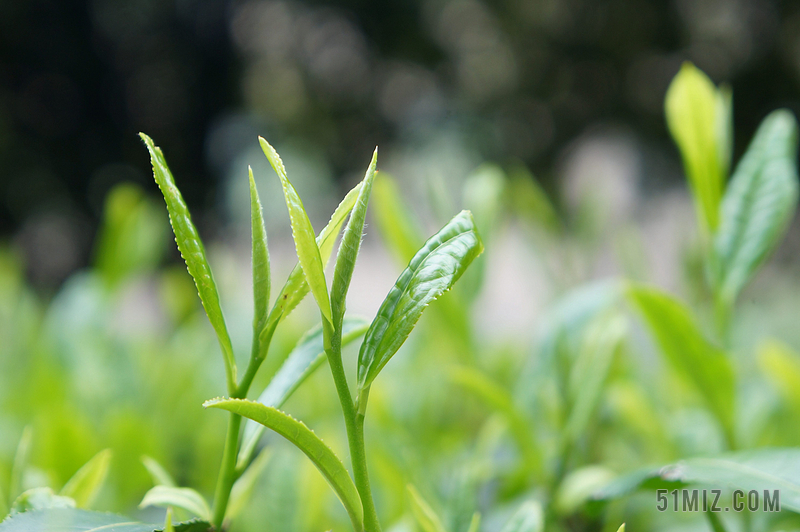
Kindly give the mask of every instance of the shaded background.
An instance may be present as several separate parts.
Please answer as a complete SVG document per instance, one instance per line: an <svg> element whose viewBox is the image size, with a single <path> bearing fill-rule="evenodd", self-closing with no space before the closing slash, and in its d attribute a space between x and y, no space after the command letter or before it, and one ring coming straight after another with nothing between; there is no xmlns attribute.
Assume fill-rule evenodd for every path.
<svg viewBox="0 0 800 532"><path fill-rule="evenodd" d="M135 181L154 195L146 154L135 133L146 131L164 148L178 182L203 232L221 232L239 217L230 182L244 179L247 164L262 164L255 137L265 135L294 165L302 193L336 198L362 172L374 144L380 144L383 166L402 180L422 180L434 172L456 182L483 160L526 163L558 202L571 145L589 131L624 139L622 154L636 159L631 185L646 194L682 180L677 152L667 137L662 108L665 88L683 60L692 60L715 80L733 85L737 155L743 151L758 122L771 109L783 105L797 110L800 91L800 7L796 3L758 0L648 1L523 0L496 2L469 0L298 2L289 1L147 0L6 0L0 3L0 238L21 248L31 281L52 290L74 270L88 264L105 194L119 181Z"/></svg>

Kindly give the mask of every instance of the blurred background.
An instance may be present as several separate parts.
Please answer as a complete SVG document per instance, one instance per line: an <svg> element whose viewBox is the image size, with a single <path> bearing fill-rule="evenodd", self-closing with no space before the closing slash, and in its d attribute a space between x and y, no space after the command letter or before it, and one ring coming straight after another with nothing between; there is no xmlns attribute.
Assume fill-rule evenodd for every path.
<svg viewBox="0 0 800 532"><path fill-rule="evenodd" d="M509 465L496 424L483 424L487 409L442 385L441 361L480 365L524 404L530 394L527 369L539 348L547 309L572 287L621 274L681 293L710 321L695 218L678 151L667 133L662 106L667 86L685 60L692 61L717 83L732 86L736 162L762 119L778 106L800 112L800 4L786 0L407 0L322 2L281 0L0 0L0 488L9 476L25 425L31 427L31 467L19 486L61 485L101 448L114 450L112 470L98 509L132 512L151 482L139 459L144 453L161 461L179 483L212 494L226 418L198 406L225 389L218 347L174 244L140 131L162 148L209 251L241 368L249 349L252 314L247 166L253 167L264 207L276 290L295 262L288 218L279 183L257 144L261 134L279 151L317 230L365 170L376 144L384 184L377 186L347 309L371 318L409 257L408 246L419 244L463 207L472 208L487 245L474 274L420 322L422 330L386 369L384 388L371 396L374 470L385 487L377 502L390 523L404 516L404 484L412 479L456 521L473 511L453 473L482 451ZM661 377L651 348L613 370L625 376L605 401L598 435L582 448L584 463L601 463L617 470L719 449L721 440L704 428L708 417L671 396L672 381ZM284 460L273 461L258 489L264 503L245 512L239 530L257 530L268 519L277 531L324 530L347 519L306 459L273 438ZM734 352L749 353L767 335L800 349L800 331L796 326L800 228L795 220L777 254L745 294L733 333ZM286 405L342 453L345 447L337 405L316 398L334 396L328 373L322 371ZM797 445L797 435L791 427L766 429L771 416L789 409L768 381L748 388L746 417L766 432L752 431L752 445ZM307 300L280 330L254 390L260 391L317 314ZM643 404L650 393L666 401L657 413L637 409L640 423L618 421ZM756 360L741 356L743 372L755 374ZM490 488L478 492L485 501L504 500ZM402 217L375 217L395 205ZM650 425L658 416L670 437Z"/></svg>

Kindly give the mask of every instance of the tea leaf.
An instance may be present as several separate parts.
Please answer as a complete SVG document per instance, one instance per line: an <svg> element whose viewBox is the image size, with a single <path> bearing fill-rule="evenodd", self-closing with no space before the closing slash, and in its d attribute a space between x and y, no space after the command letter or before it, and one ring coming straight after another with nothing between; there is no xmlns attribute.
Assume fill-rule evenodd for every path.
<svg viewBox="0 0 800 532"><path fill-rule="evenodd" d="M623 340L627 331L627 323L619 314L614 314L607 316L602 316L594 322L585 335L585 341L570 374L570 389L573 400L565 430L566 439L574 442L583 434L599 401L610 370L613 357L618 347Z"/></svg>
<svg viewBox="0 0 800 532"><path fill-rule="evenodd" d="M255 488L257 482L272 457L272 449L264 449L253 462L236 481L232 488L229 503L226 512L226 519L233 519L243 510L250 499Z"/></svg>
<svg viewBox="0 0 800 532"><path fill-rule="evenodd" d="M424 532L447 532L438 516L417 490L412 484L408 484L407 489L411 503L412 512L417 523Z"/></svg>
<svg viewBox="0 0 800 532"><path fill-rule="evenodd" d="M425 243L412 259L405 271L400 276L382 304L366 335L359 354L358 375L359 395L367 389L379 372L405 341L427 305L451 288L469 265L483 250L483 246L469 211L462 211Z"/></svg>
<svg viewBox="0 0 800 532"><path fill-rule="evenodd" d="M718 91L709 78L692 64L686 61L668 88L665 100L665 111L668 128L681 153L688 180L693 193L698 220L701 225L712 232L717 228L719 219L718 208L724 186L725 174L719 157L726 151L719 145L728 139L719 139L720 133L718 114L720 109Z"/></svg>
<svg viewBox="0 0 800 532"><path fill-rule="evenodd" d="M151 477L153 481L154 485L162 485L172 487L177 487L177 484L172 477L161 464L151 457L145 455L141 457L141 460Z"/></svg>
<svg viewBox="0 0 800 532"><path fill-rule="evenodd" d="M769 341L760 346L758 350L758 360L759 366L786 403L800 413L800 355L784 344L774 341Z"/></svg>
<svg viewBox="0 0 800 532"><path fill-rule="evenodd" d="M97 454L75 473L71 479L65 485L59 494L74 499L79 508L86 508L90 506L96 497L107 476L112 454L111 449L105 449Z"/></svg>
<svg viewBox="0 0 800 532"><path fill-rule="evenodd" d="M662 353L670 365L689 382L693 383L696 389L719 419L728 437L732 431L735 385L733 368L730 360L723 351L710 343L699 330L688 308L671 296L654 288L632 285L627 293L644 318Z"/></svg>
<svg viewBox="0 0 800 532"><path fill-rule="evenodd" d="M162 486L155 486L147 492L139 506L142 508L148 506L160 506L164 507L173 506L184 509L206 521L211 521L211 510L203 496L191 488Z"/></svg>
<svg viewBox="0 0 800 532"><path fill-rule="evenodd" d="M229 391L234 390L236 385L236 366L231 341L220 304L219 296L211 269L207 261L204 246L194 225L187 207L168 167L161 149L155 146L151 138L140 132L140 136L145 143L149 152L155 179L165 199L171 224L179 250L196 285L198 293L207 315L217 335L224 358Z"/></svg>
<svg viewBox="0 0 800 532"><path fill-rule="evenodd" d="M800 450L793 448L770 448L726 453L716 457L702 457L686 459L667 466L643 469L621 476L594 493L595 500L606 500L622 497L642 488L668 487L672 489L686 485L701 484L740 489L745 491L756 490L762 493L766 490L771 494L775 490L780 490L780 504L782 509L788 509L800 514Z"/></svg>
<svg viewBox="0 0 800 532"><path fill-rule="evenodd" d="M480 527L481 519L481 513L476 511L473 515L468 528L466 532L478 532Z"/></svg>
<svg viewBox="0 0 800 532"><path fill-rule="evenodd" d="M618 529L617 532L625 532L625 530L626 526L624 522Z"/></svg>
<svg viewBox="0 0 800 532"><path fill-rule="evenodd" d="M292 230L299 262L303 270L307 282L323 316L331 323L331 307L319 248L316 242L313 228L298 194L287 178L285 168L281 159L272 146L264 139L259 137L260 144L271 165L280 178L291 222Z"/></svg>
<svg viewBox="0 0 800 532"><path fill-rule="evenodd" d="M317 369L325 360L322 327L318 326L308 331L299 341L257 401L267 406L280 407L305 379ZM245 426L242 445L237 462L237 469L241 470L246 466L250 459L257 443L264 431L264 426L252 420L248 420ZM348 317L343 320L342 331L342 348L364 334L368 328L369 323L366 319L357 317Z"/></svg>
<svg viewBox="0 0 800 532"><path fill-rule="evenodd" d="M10 515L14 515L25 512L55 508L75 508L76 504L75 500L69 497L55 494L51 488L47 487L39 487L27 490L20 495L13 503L11 507Z"/></svg>
<svg viewBox="0 0 800 532"><path fill-rule="evenodd" d="M106 513L95 512L79 509L57 508L37 511L30 511L12 516L0 523L0 532L110 532L164 532L164 526L146 524L132 521L127 517ZM208 532L211 525L207 522L195 519L173 525L175 532Z"/></svg>
<svg viewBox="0 0 800 532"><path fill-rule="evenodd" d="M243 416L258 422L284 437L307 455L323 475L336 493L347 511L356 530L362 530L363 511L359 494L350 476L338 456L312 431L304 424L281 411L252 401L241 399L212 399L204 403L204 407L220 408Z"/></svg>
<svg viewBox="0 0 800 532"><path fill-rule="evenodd" d="M252 269L254 300L254 319L253 323L254 333L254 353L262 359L266 353L262 353L259 339L260 332L265 326L267 321L271 279L269 255L267 241L267 235L264 223L262 208L255 182L252 169L248 167L250 188L251 210Z"/></svg>
<svg viewBox="0 0 800 532"><path fill-rule="evenodd" d="M716 288L724 301L730 304L777 245L793 215L797 203L798 189L796 164L798 128L796 120L790 111L784 109L775 111L765 118L735 172L722 201L720 224L714 240L714 252L713 271Z"/></svg>
<svg viewBox="0 0 800 532"><path fill-rule="evenodd" d="M267 325L261 333L262 335L276 326L278 322L290 313L302 300L309 291L309 287L300 264L297 264L290 274L270 313ZM326 226L317 237L316 241L320 251L320 255L323 265L327 265L340 230L351 211L359 194L362 184L360 183L351 189L335 210Z"/></svg>
<svg viewBox="0 0 800 532"><path fill-rule="evenodd" d="M375 220L383 239L399 261L403 264L407 264L422 244L424 240L422 233L418 226L416 217L411 215L402 200L402 195L394 180L384 172L379 172L374 184Z"/></svg>
<svg viewBox="0 0 800 532"><path fill-rule="evenodd" d="M533 500L529 500L521 505L520 507L501 530L501 532L544 532L544 514L540 502Z"/></svg>
<svg viewBox="0 0 800 532"><path fill-rule="evenodd" d="M31 445L33 429L31 425L27 425L23 430L16 451L10 477L8 498L9 496L9 503L13 503L15 498L19 495L22 489L22 479L24 472L28 465L28 459Z"/></svg>
<svg viewBox="0 0 800 532"><path fill-rule="evenodd" d="M333 321L334 327L338 328L344 316L346 304L346 296L351 280L355 264L363 235L364 224L376 168L378 151L377 146L363 181L361 189L340 243L331 290L331 298Z"/></svg>

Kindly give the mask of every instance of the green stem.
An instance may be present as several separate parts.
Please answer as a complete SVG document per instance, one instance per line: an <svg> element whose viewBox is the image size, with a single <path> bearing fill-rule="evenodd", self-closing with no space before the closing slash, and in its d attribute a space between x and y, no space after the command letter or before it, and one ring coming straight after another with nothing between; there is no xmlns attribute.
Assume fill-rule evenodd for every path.
<svg viewBox="0 0 800 532"><path fill-rule="evenodd" d="M223 458L214 497L213 524L216 530L220 531L222 528L231 491L234 481L236 480L235 469L238 451L239 432L241 424L241 416L235 414L231 414L228 425L226 440L223 453Z"/></svg>
<svg viewBox="0 0 800 532"><path fill-rule="evenodd" d="M348 385L341 357L341 326L336 330L323 316L323 335L326 354L343 411L355 484L360 496L364 513L364 532L380 532L381 530L374 504L367 469L363 427L365 422L363 412L357 412Z"/></svg>

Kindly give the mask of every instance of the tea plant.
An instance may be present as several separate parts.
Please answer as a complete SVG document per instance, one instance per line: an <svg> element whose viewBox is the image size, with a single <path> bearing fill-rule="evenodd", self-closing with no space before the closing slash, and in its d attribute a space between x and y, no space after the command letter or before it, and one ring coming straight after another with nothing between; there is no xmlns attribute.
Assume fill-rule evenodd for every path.
<svg viewBox="0 0 800 532"><path fill-rule="evenodd" d="M339 497L356 531L380 531L369 480L363 431L369 393L378 374L405 341L426 307L455 284L483 247L468 210L454 217L415 254L368 327L364 320L345 318L346 298L360 246L377 160L376 149L364 180L348 193L320 234L316 237L299 195L289 181L281 158L264 139L260 139L262 149L281 180L299 261L269 311L271 276L266 234L256 185L250 170L253 289L255 305L251 357L244 373L239 379L231 341L220 304L219 296L203 245L160 149L146 135L142 135L151 157L155 178L164 196L178 247L194 282L222 352L229 398L210 399L203 406L228 410L230 415L222 462L212 506L192 488L178 487L162 467L150 458L145 463L158 485L146 494L142 504L166 506L170 509L163 530L225 529L231 516L243 503L231 496L245 497L265 461L252 456L262 429L248 424L242 444L240 438L242 415L285 437L311 459ZM276 408L322 363L324 357L328 361L340 401L348 438L353 478L333 451L302 423ZM259 402L246 399L258 369L266 358L276 327L310 291L319 308L323 323L304 338L263 393ZM16 513L2 524L3 530L60 529L90 530L101 524L111 526L122 522L117 517L64 508L63 497L52 496L32 507L25 502L29 496L15 502ZM353 394L347 381L342 360L342 346L365 334L358 358L358 381ZM338 252L330 291L323 269L332 253L338 234L347 219ZM172 507L193 514L197 519L172 525ZM130 530L161 530L150 525L130 525Z"/></svg>

